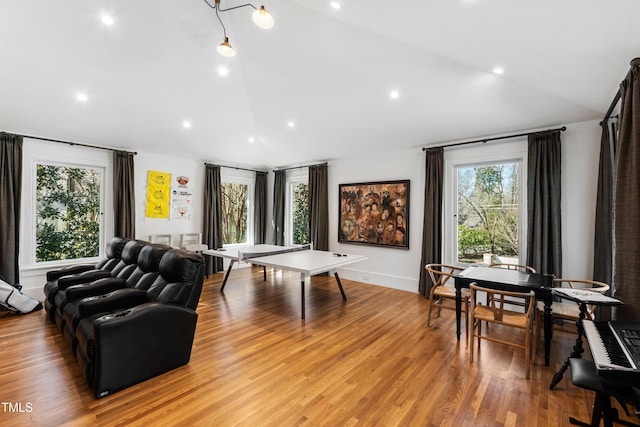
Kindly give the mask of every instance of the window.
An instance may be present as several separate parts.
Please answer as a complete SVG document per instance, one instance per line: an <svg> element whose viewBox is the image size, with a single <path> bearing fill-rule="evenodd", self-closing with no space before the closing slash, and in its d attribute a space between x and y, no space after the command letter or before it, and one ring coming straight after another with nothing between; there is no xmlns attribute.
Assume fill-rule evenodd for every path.
<svg viewBox="0 0 640 427"><path fill-rule="evenodd" d="M221 188L222 198L221 202L222 210L222 232L224 245L245 244L252 244L253 240L253 208L252 204L255 181L253 177L234 175L229 175L221 177L223 182Z"/></svg>
<svg viewBox="0 0 640 427"><path fill-rule="evenodd" d="M99 257L100 253L101 231L102 227L101 200L104 172L102 168L40 163L36 163L36 202L35 215L36 219L35 262L40 263L56 261Z"/></svg>
<svg viewBox="0 0 640 427"><path fill-rule="evenodd" d="M296 182L291 184L292 213L292 224L291 228L292 232L292 244L302 244L309 243L309 223L308 200L308 183Z"/></svg>
<svg viewBox="0 0 640 427"><path fill-rule="evenodd" d="M287 181L286 209L285 216L286 220L285 229L285 240L286 244L304 244L310 242L309 223L308 188L308 173L305 168L303 171L296 171L288 172Z"/></svg>
<svg viewBox="0 0 640 427"><path fill-rule="evenodd" d="M468 165L456 167L457 197L457 247L456 262L461 263L494 262L498 260L505 262L518 263L519 249L519 185L519 162L483 165ZM485 259L486 254L491 258Z"/></svg>
<svg viewBox="0 0 640 427"><path fill-rule="evenodd" d="M526 228L527 221L526 212L526 174L527 140L501 144L497 143L488 146L449 150L445 152L443 262L458 265L466 265L474 263L523 263L525 258Z"/></svg>

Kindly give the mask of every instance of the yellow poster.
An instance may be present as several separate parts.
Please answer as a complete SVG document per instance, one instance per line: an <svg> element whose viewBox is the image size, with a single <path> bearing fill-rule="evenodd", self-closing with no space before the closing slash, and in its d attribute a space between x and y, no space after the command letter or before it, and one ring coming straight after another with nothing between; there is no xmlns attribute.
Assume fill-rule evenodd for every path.
<svg viewBox="0 0 640 427"><path fill-rule="evenodd" d="M150 218L169 218L169 208L171 193L171 174L169 173L148 170L147 192L146 203L146 216Z"/></svg>

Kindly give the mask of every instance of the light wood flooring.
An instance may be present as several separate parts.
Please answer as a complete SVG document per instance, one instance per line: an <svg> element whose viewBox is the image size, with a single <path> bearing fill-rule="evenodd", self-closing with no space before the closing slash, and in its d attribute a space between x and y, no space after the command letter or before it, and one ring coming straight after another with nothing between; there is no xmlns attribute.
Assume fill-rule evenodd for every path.
<svg viewBox="0 0 640 427"><path fill-rule="evenodd" d="M571 385L569 371L553 391L547 389L553 374L570 352L576 335L555 333L551 367L544 366L541 354L535 357L530 380L525 380L523 350L484 341L471 365L464 336L456 342L454 313L445 309L430 329L426 327L427 300L417 294L343 280L348 300L344 303L332 276L316 277L306 284L307 321L300 320L300 287L298 274L269 271L267 282L263 282L260 268L235 269L223 294L218 292L222 275L217 273L206 280L198 309L199 319L190 364L96 401L83 380L73 354L55 326L48 321L44 311L0 320L0 426L202 425L215 426L567 426L569 415L588 421L594 395Z"/></svg>

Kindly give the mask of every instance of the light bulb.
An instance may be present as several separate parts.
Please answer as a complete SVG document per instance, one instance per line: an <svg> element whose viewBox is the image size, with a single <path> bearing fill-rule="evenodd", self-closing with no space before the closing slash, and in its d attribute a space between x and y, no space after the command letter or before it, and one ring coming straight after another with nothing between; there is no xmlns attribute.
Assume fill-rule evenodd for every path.
<svg viewBox="0 0 640 427"><path fill-rule="evenodd" d="M253 22L259 27L263 29L268 29L272 28L274 24L274 20L272 16L264 9L264 6L261 6L260 9L255 10L252 15Z"/></svg>
<svg viewBox="0 0 640 427"><path fill-rule="evenodd" d="M227 37L226 36L224 42L217 46L216 50L217 49L218 53L226 57L231 57L235 55L235 51L229 43L229 41Z"/></svg>

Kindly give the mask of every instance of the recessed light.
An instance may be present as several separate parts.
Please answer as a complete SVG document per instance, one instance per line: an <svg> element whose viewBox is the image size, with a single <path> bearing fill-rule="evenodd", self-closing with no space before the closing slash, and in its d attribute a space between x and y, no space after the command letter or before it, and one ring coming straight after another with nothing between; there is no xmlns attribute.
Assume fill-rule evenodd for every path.
<svg viewBox="0 0 640 427"><path fill-rule="evenodd" d="M101 20L104 25L111 26L114 24L114 20L111 16L106 14L102 14L101 16Z"/></svg>
<svg viewBox="0 0 640 427"><path fill-rule="evenodd" d="M330 5L333 9L340 10L341 8L341 4L337 1L332 1L331 3L330 1Z"/></svg>
<svg viewBox="0 0 640 427"><path fill-rule="evenodd" d="M250 143L254 143L255 142L255 138L253 137L249 137L248 140Z"/></svg>
<svg viewBox="0 0 640 427"><path fill-rule="evenodd" d="M190 121L185 120L182 124L184 128L188 129L191 128L192 125Z"/></svg>
<svg viewBox="0 0 640 427"><path fill-rule="evenodd" d="M292 121L290 121L287 123L288 127L293 128L295 127L295 123Z"/></svg>
<svg viewBox="0 0 640 427"><path fill-rule="evenodd" d="M493 69L493 73L496 74L500 75L504 74L504 69L501 67L496 67Z"/></svg>
<svg viewBox="0 0 640 427"><path fill-rule="evenodd" d="M223 66L219 66L217 70L218 75L221 76L227 76L229 72L227 68Z"/></svg>
<svg viewBox="0 0 640 427"><path fill-rule="evenodd" d="M390 98L395 99L399 98L399 92L395 90L391 92L390 93Z"/></svg>
<svg viewBox="0 0 640 427"><path fill-rule="evenodd" d="M76 100L80 102L84 102L88 101L88 96L84 93L77 93L76 96Z"/></svg>

